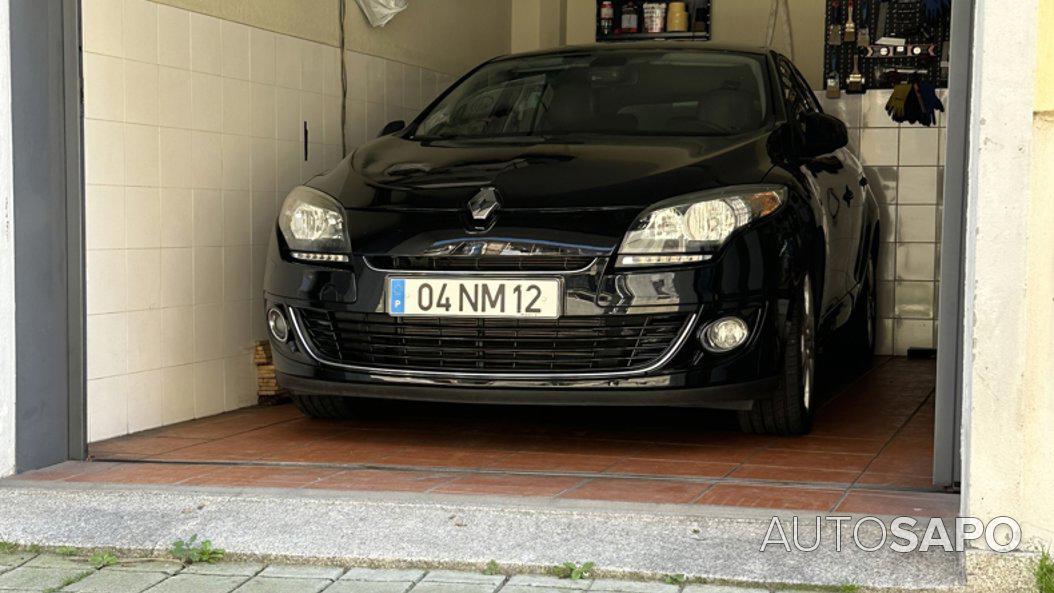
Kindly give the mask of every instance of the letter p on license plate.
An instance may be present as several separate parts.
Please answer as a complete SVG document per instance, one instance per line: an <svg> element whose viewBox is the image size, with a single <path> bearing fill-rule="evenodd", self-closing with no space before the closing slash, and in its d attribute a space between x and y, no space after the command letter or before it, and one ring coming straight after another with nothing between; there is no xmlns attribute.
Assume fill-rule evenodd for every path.
<svg viewBox="0 0 1054 593"><path fill-rule="evenodd" d="M561 280L550 278L525 280L521 279L504 279L432 278L421 277L403 278L390 277L388 281L387 310L393 316L509 317L514 318L559 318L561 311L562 296Z"/></svg>

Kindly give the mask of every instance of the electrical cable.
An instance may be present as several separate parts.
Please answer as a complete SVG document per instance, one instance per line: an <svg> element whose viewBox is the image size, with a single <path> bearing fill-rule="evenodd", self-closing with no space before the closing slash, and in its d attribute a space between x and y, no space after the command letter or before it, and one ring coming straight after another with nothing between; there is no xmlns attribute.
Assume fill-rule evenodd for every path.
<svg viewBox="0 0 1054 593"><path fill-rule="evenodd" d="M337 0L339 5L339 24L340 28L339 35L339 56L341 69L341 136L342 158L347 157L347 110L348 88L347 71L346 48L346 0Z"/></svg>

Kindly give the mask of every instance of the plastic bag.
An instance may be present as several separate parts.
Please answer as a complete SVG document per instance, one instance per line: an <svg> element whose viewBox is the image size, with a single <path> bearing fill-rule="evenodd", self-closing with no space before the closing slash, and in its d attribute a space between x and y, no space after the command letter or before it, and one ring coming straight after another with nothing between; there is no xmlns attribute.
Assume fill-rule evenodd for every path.
<svg viewBox="0 0 1054 593"><path fill-rule="evenodd" d="M406 9L409 0L357 0L358 4L366 16L372 27L383 27L397 14Z"/></svg>

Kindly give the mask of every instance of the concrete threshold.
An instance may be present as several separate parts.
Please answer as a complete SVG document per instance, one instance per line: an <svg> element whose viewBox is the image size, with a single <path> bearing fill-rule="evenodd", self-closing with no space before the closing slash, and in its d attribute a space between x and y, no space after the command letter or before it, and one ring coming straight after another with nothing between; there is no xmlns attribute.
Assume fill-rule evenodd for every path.
<svg viewBox="0 0 1054 593"><path fill-rule="evenodd" d="M682 574L711 581L776 586L855 585L869 589L948 590L963 585L963 554L941 551L894 553L887 548L868 553L853 546L851 528L842 534L841 551L837 550L833 527L825 523L818 548L813 552L787 551L779 544L760 552L774 513L787 523L797 515L803 544L815 542L815 514L695 505L659 505L524 498L375 492L330 492L224 488L125 486L0 480L0 541L55 547L112 547L144 554L162 554L173 541L197 534L237 557L265 561L387 568L405 567L477 570L491 560L515 572L541 572L562 562L595 562L600 576L656 580L667 574ZM875 543L880 532L874 523L865 523L860 538Z"/></svg>

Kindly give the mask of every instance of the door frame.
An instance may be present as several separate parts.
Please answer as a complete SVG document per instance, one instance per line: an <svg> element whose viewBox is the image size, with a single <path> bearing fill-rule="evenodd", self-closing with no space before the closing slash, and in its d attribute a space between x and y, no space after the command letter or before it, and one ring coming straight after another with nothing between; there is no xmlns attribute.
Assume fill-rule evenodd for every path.
<svg viewBox="0 0 1054 593"><path fill-rule="evenodd" d="M962 482L962 432L964 359L963 326L965 299L965 275L964 263L968 184L968 165L972 138L969 113L973 78L971 54L974 32L975 0L958 0L952 3L949 82L947 112L947 144L943 192L943 212L941 226L938 314L933 475L934 485L954 488Z"/></svg>
<svg viewBox="0 0 1054 593"><path fill-rule="evenodd" d="M46 9L26 8L38 3L14 3L33 20L34 30L46 31L52 55L45 51L37 62L21 63L15 60L15 30L12 36L12 79L26 75L30 69L43 70L62 82L64 96L60 109L37 99L35 106L23 100L14 129L40 120L22 121L27 109L39 116L46 114L62 120L66 133L52 141L50 155L65 166L64 196L65 220L65 287L62 311L40 299L18 298L18 320L31 320L38 315L59 315L67 320L63 352L43 341L20 321L16 333L19 356L16 412L18 416L16 453L18 472L34 469L66 460L81 460L87 457L86 307L85 295L84 184L81 21L81 0L62 0ZM972 81L970 49L974 32L975 0L952 2L951 63L948 108L948 145L944 179L944 214L942 222L939 310L947 322L938 324L937 386L934 444L934 482L948 487L961 481L961 451L962 383L964 358L962 316L964 297L962 258L967 193L966 166L970 147L969 110ZM46 394L34 388L56 372L53 361L64 360L67 378L63 392ZM39 402L29 400L46 396L49 415L61 410L66 428L62 435L48 430L47 414L23 414L20 410L39 409ZM16 235L16 253L33 254L38 243L24 233ZM30 200L40 199L34 192L15 191L16 208ZM32 90L12 86L13 103L18 93ZM47 346L54 356L40 355Z"/></svg>

